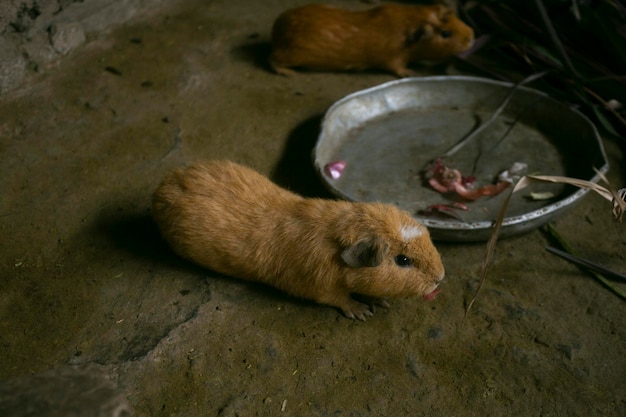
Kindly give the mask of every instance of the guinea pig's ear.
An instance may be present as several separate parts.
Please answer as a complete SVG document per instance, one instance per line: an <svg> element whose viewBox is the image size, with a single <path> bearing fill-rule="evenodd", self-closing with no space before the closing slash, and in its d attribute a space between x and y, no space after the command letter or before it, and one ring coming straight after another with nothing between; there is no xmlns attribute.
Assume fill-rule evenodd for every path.
<svg viewBox="0 0 626 417"><path fill-rule="evenodd" d="M389 251L389 246L386 242L379 238L370 238L358 242L342 251L341 258L351 267L359 268L360 267L374 267L380 265Z"/></svg>
<svg viewBox="0 0 626 417"><path fill-rule="evenodd" d="M432 37L435 32L433 27L429 24L425 24L411 30L407 34L406 41L407 47L423 39L427 39Z"/></svg>

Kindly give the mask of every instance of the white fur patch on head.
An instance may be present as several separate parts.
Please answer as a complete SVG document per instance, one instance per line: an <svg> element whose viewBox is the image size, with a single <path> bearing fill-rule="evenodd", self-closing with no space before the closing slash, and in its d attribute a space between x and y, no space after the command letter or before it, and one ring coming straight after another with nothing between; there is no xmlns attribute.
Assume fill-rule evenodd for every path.
<svg viewBox="0 0 626 417"><path fill-rule="evenodd" d="M405 241L409 241L415 238L419 237L423 235L423 230L419 227L412 225L408 226L402 226L400 229L400 234L403 240Z"/></svg>

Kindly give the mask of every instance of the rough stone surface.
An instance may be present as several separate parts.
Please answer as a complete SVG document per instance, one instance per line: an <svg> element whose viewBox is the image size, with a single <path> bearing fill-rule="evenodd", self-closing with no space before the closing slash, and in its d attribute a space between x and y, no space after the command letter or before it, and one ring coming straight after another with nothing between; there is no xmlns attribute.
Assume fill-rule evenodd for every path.
<svg viewBox="0 0 626 417"><path fill-rule="evenodd" d="M34 22L41 14L43 9L57 6L57 0L4 0L0 2L0 35L7 33L20 33L28 31L32 26Z"/></svg>
<svg viewBox="0 0 626 417"><path fill-rule="evenodd" d="M417 299L395 300L365 323L346 319L334 309L291 298L269 288L218 275L177 258L161 240L150 216L150 195L167 171L199 159L230 159L255 168L283 186L310 197L329 197L313 170L310 157L324 111L345 95L395 79L387 74L300 73L290 79L270 73L265 65L271 24L279 12L309 0L232 1L181 0L151 16L141 15L112 31L87 35L89 41L0 100L0 381L29 376L68 365L102 364L138 416L540 416L626 416L626 325L626 303L577 268L543 250L550 241L540 230L498 243L494 264L471 313L465 318L465 307L475 291L485 250L484 244L437 244L447 271L440 295L430 303ZM591 194L556 221L556 227L580 254L621 272L626 264L626 227L612 222L609 203ZM622 186L626 177L623 146L607 141L611 183Z"/></svg>
<svg viewBox="0 0 626 417"><path fill-rule="evenodd" d="M27 77L30 68L31 73L44 71L48 67L53 66L61 56L68 54L83 45L88 35L100 35L114 27L138 15L148 15L174 0L0 0L0 56L3 61L0 65L0 95L20 86Z"/></svg>
<svg viewBox="0 0 626 417"><path fill-rule="evenodd" d="M0 55L3 59L0 59L0 95L15 88L20 85L26 74L26 70L27 62L22 55L19 49L9 39L0 37Z"/></svg>
<svg viewBox="0 0 626 417"><path fill-rule="evenodd" d="M65 55L85 42L86 37L83 29L81 23L56 23L51 25L50 30L50 40L54 49L61 54Z"/></svg>
<svg viewBox="0 0 626 417"><path fill-rule="evenodd" d="M132 414L130 407L123 393L119 391L102 367L94 365L79 367L59 367L36 375L19 377L0 383L0 415L7 417L128 417Z"/></svg>

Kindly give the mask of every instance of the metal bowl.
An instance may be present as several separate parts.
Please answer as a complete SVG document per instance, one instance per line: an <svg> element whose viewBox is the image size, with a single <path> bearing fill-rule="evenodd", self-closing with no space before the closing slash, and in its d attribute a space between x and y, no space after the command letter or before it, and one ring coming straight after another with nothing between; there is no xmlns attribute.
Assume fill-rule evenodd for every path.
<svg viewBox="0 0 626 417"><path fill-rule="evenodd" d="M509 83L468 76L438 76L418 78L408 78L390 82L352 94L335 103L326 113L313 156L316 170L330 191L341 198L353 201L378 201L393 204L408 211L419 221L428 227L434 239L453 241L487 241L508 190L497 196L466 203L470 210L459 212L461 219L422 213L428 206L460 200L456 195L442 194L432 189L425 180L423 170L433 160L444 153L480 123L489 119L513 86ZM520 86L515 92L501 115L484 131L446 161L466 175L475 175L479 184L491 183L500 172L519 162L528 164L528 173L568 176L598 182L600 177L593 171L594 167L604 174L608 171L608 164L601 140L593 124L579 112L539 91ZM559 184L536 184L515 194L512 198L501 231L503 237L522 233L538 227L557 216L586 194L587 190ZM346 166L339 179L332 179L325 170L326 165L336 161L345 161ZM530 192L551 192L555 197L549 200L533 200L528 197Z"/></svg>

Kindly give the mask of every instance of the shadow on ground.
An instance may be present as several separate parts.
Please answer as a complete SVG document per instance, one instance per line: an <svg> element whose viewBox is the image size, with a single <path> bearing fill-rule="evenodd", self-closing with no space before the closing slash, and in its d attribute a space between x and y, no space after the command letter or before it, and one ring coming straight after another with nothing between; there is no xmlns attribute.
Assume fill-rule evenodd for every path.
<svg viewBox="0 0 626 417"><path fill-rule="evenodd" d="M296 127L289 135L284 151L270 176L272 180L281 186L306 197L332 198L330 192L325 188L316 172L312 163L313 155L313 150L320 132L320 127L323 115L316 115Z"/></svg>

